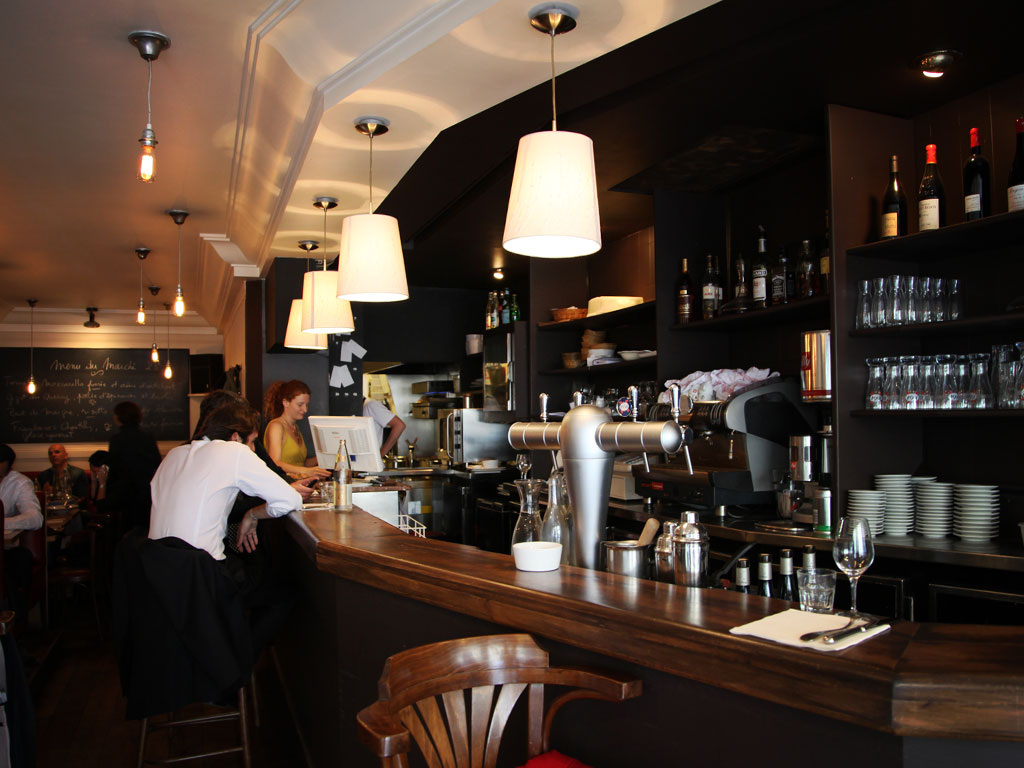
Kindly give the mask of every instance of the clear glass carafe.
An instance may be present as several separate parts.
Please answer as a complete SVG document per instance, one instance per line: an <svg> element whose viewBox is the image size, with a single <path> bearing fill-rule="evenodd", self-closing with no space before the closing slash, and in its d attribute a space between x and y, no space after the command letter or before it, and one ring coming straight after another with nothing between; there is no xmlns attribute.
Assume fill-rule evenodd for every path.
<svg viewBox="0 0 1024 768"><path fill-rule="evenodd" d="M542 526L539 500L542 492L546 485L546 480L520 479L514 481L520 496L520 512L512 536L512 545L517 543L538 541L542 540L541 536Z"/></svg>
<svg viewBox="0 0 1024 768"><path fill-rule="evenodd" d="M974 407L970 392L971 366L970 355L958 355L955 362L958 391L957 408L965 409Z"/></svg>
<svg viewBox="0 0 1024 768"><path fill-rule="evenodd" d="M553 470L550 475L548 481L548 500L547 509L543 519L541 531L541 540L562 544L561 564L573 564L572 551L571 514L566 479L562 470Z"/></svg>
<svg viewBox="0 0 1024 768"><path fill-rule="evenodd" d="M945 354L936 356L933 396L935 408L950 410L959 407L959 387L956 374L956 355Z"/></svg>
<svg viewBox="0 0 1024 768"><path fill-rule="evenodd" d="M988 353L976 353L971 355L971 375L967 395L971 408L978 409L985 409L994 407L994 397L989 372L989 365L990 357Z"/></svg>
<svg viewBox="0 0 1024 768"><path fill-rule="evenodd" d="M885 357L885 379L883 393L883 408L887 410L899 410L903 408L902 395L902 370L898 357Z"/></svg>
<svg viewBox="0 0 1024 768"><path fill-rule="evenodd" d="M871 410L883 410L883 400L885 380L885 362L886 358L882 357L867 358L868 376L865 398L865 408Z"/></svg>
<svg viewBox="0 0 1024 768"><path fill-rule="evenodd" d="M932 409L936 407L934 398L935 357L931 355L927 355L918 357L922 385L921 394L918 406L919 409Z"/></svg>
<svg viewBox="0 0 1024 768"><path fill-rule="evenodd" d="M860 281L856 306L856 312L854 320L854 328L859 330L873 327L873 323L871 311L871 283L868 279Z"/></svg>
<svg viewBox="0 0 1024 768"><path fill-rule="evenodd" d="M900 361L902 371L901 390L904 410L916 410L920 408L923 391L923 384L920 372L919 360L917 356L901 356Z"/></svg>

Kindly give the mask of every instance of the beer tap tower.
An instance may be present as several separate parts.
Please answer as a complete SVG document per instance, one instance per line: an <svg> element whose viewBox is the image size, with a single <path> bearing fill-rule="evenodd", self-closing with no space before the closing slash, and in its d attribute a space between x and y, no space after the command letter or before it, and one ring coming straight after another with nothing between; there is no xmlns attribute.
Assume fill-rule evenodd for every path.
<svg viewBox="0 0 1024 768"><path fill-rule="evenodd" d="M576 392L573 406L560 423L547 422L547 394L541 394L541 422L516 422L509 428L509 443L515 450L561 450L570 500L573 510L573 535L577 565L593 569L600 569L600 543L604 538L615 453L621 452L666 453L674 454L689 440L676 421L638 422L613 422L609 413L593 405L581 404L581 396Z"/></svg>

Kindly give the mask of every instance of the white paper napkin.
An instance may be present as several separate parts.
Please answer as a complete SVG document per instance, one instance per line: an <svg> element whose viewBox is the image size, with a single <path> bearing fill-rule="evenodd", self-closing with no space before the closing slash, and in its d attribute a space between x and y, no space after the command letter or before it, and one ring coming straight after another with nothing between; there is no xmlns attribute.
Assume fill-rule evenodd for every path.
<svg viewBox="0 0 1024 768"><path fill-rule="evenodd" d="M858 634L849 636L832 644L825 644L820 638L810 642L800 641L801 635L810 632L839 629L847 625L849 618L845 616L808 612L795 609L790 609L731 629L729 633L755 637L791 646L829 652L843 650L889 630L889 624L877 626Z"/></svg>

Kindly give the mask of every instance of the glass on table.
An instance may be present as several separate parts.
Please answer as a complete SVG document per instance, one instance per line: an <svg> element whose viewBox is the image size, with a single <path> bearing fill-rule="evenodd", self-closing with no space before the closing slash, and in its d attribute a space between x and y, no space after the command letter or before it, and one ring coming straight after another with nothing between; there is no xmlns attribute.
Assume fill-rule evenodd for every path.
<svg viewBox="0 0 1024 768"><path fill-rule="evenodd" d="M800 610L818 613L830 613L833 607L835 590L836 571L823 568L797 568L797 579Z"/></svg>
<svg viewBox="0 0 1024 768"><path fill-rule="evenodd" d="M837 565L849 578L851 590L851 615L858 616L857 601L857 583L860 577L873 563L874 549L868 518L844 516L840 521L837 533L833 545L833 557Z"/></svg>

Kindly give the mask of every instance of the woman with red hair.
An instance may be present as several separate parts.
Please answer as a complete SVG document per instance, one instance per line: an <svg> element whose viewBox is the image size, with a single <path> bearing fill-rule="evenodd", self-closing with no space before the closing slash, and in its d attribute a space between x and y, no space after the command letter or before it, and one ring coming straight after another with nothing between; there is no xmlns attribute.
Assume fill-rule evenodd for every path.
<svg viewBox="0 0 1024 768"><path fill-rule="evenodd" d="M297 423L306 417L310 398L310 388L303 382L296 379L286 382L276 382L269 387L265 396L264 406L267 426L264 436L264 444L270 457L285 471L296 478L312 476L323 478L329 477L330 471L317 467L315 457L307 458L307 450Z"/></svg>

